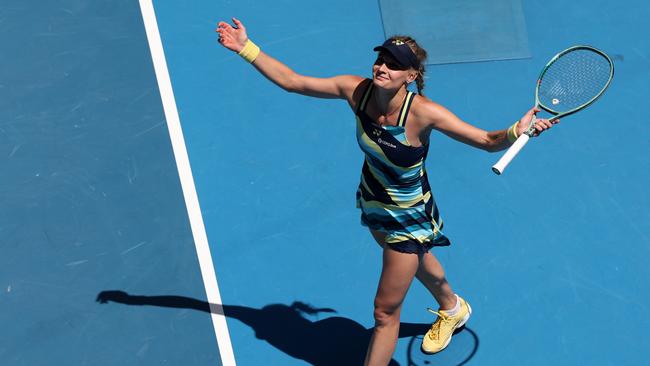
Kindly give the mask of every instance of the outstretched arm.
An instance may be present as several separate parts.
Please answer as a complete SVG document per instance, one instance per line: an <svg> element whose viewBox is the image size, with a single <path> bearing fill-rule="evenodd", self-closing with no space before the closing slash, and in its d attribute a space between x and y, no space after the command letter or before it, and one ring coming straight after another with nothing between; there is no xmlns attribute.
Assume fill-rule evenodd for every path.
<svg viewBox="0 0 650 366"><path fill-rule="evenodd" d="M321 98L337 98L350 100L355 89L363 79L357 76L344 75L327 78L318 78L301 75L295 72L286 65L263 52L259 51L251 62L256 69L268 79L286 91ZM237 53L241 53L250 41L247 35L245 26L238 19L232 18L234 25L224 22L219 22L216 31L219 35L219 42L226 48Z"/></svg>
<svg viewBox="0 0 650 366"><path fill-rule="evenodd" d="M421 111L423 118L431 128L438 130L451 137L457 140L472 146L491 152L501 151L511 146L515 139L527 130L530 123L534 116L540 110L536 108L532 108L523 115L516 124L507 129L492 131L486 131L476 127L463 121L451 112L442 106L426 100ZM560 121L558 120L550 121L546 119L537 119L535 125L535 129L534 136L537 136Z"/></svg>

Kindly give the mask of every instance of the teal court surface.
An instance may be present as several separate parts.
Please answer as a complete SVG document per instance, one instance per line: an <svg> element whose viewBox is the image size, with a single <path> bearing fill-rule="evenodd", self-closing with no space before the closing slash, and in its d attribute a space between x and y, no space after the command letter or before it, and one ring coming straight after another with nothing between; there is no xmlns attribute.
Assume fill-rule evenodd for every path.
<svg viewBox="0 0 650 366"><path fill-rule="evenodd" d="M217 43L216 22L238 16L261 49L303 74L324 77L342 74L369 76L376 46L396 29L419 33L437 46L427 49L437 62L428 66L425 94L471 123L488 130L505 129L534 104L534 83L540 69L553 54L574 44L589 44L609 52L617 67L612 86L598 102L531 142L501 177L489 170L500 155L482 152L434 132L427 162L430 181L453 245L435 249L455 290L471 302L474 315L445 351L428 357L419 351L419 341L434 319L425 309L436 305L424 287L414 282L403 306L399 341L391 365L647 365L650 298L650 181L650 139L646 130L650 77L649 4L641 1L466 1L462 8L449 1L192 1L6 0L0 8L0 365L361 365L373 323L373 300L381 267L381 251L360 223L354 199L363 157L355 141L354 118L345 102L309 98L282 91ZM462 33L463 43L448 40Z"/></svg>

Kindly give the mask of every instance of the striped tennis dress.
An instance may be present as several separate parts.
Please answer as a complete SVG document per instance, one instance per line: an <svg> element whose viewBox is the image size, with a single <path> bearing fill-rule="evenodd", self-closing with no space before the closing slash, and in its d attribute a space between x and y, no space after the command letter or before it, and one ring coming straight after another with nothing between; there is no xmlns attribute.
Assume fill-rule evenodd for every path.
<svg viewBox="0 0 650 366"><path fill-rule="evenodd" d="M428 144L419 147L411 146L406 138L405 127L409 110L416 93L408 92L401 108L397 126L381 126L371 119L365 112L368 101L374 87L371 80L356 110L357 130L357 138L359 145L365 156L359 187L357 191L357 207L361 209L361 223L373 230L386 233L386 241L392 248L401 252L414 253L421 253L430 249L434 246L445 246L451 244L441 231L443 224L428 182L425 164L428 148Z"/></svg>

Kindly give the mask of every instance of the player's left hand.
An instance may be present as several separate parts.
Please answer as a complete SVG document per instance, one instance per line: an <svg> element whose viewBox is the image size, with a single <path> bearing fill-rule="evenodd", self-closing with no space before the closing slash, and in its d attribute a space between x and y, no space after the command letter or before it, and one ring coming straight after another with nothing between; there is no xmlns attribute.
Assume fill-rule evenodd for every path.
<svg viewBox="0 0 650 366"><path fill-rule="evenodd" d="M517 136L521 136L524 132L528 130L530 123L535 115L540 112L539 108L534 107L527 112L521 119L517 127ZM537 137L543 132L551 128L555 124L559 123L561 121L558 119L551 121L547 119L536 119L534 127L533 137Z"/></svg>

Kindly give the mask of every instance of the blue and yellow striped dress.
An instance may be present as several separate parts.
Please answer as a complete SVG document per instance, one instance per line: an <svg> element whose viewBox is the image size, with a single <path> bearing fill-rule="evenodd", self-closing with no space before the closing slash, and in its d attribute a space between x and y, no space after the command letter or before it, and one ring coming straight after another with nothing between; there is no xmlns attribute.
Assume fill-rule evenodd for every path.
<svg viewBox="0 0 650 366"><path fill-rule="evenodd" d="M425 167L428 145L417 147L411 146L406 138L405 127L409 110L415 96L413 92L408 92L400 112L397 126L381 126L371 119L365 112L368 101L374 87L371 80L356 110L357 130L357 138L360 148L365 154L360 183L357 193L357 205L361 210L361 223L371 229L386 233L386 241L392 248L402 252L415 253L426 251L435 246L445 246L451 244L441 231L443 224L429 185Z"/></svg>

